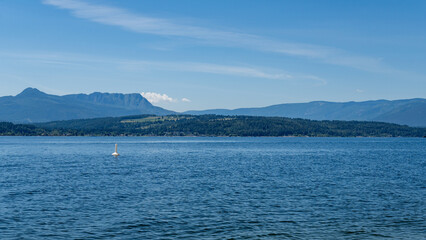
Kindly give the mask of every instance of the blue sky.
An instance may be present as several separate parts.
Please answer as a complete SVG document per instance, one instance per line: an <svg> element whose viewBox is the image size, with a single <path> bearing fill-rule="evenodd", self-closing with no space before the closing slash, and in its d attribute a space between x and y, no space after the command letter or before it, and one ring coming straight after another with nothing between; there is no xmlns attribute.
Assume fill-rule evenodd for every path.
<svg viewBox="0 0 426 240"><path fill-rule="evenodd" d="M178 111L194 109L254 107L283 103L304 102L320 100L335 101L359 101L381 99L426 98L426 1L359 1L273 1L222 0L210 1L176 0L126 1L96 0L1 0L0 5L0 96L17 94L27 87L35 87L48 93L61 95L75 93L107 92L142 93L156 105Z"/></svg>

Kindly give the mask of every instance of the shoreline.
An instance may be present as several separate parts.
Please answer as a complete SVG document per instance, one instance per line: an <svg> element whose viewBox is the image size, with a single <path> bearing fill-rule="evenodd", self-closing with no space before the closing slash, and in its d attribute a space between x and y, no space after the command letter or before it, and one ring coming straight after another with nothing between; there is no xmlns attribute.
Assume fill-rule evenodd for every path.
<svg viewBox="0 0 426 240"><path fill-rule="evenodd" d="M113 136L99 135L45 135L0 135L0 139L2 137L72 137L70 138L77 137L93 138L98 137L111 137L115 138L118 137L141 138L158 137L177 138L426 138L426 136L421 137L411 136L211 136L207 135L191 136L170 136L148 135L115 135Z"/></svg>

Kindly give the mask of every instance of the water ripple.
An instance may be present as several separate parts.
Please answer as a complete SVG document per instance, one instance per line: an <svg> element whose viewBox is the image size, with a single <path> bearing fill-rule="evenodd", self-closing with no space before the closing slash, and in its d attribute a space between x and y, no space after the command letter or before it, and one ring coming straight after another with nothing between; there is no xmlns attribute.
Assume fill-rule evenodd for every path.
<svg viewBox="0 0 426 240"><path fill-rule="evenodd" d="M50 137L46 138L20 137L1 137L0 142L0 169L0 239L363 239L425 239L426 219L425 201L426 197L426 139L396 138L133 138L129 137L119 138ZM116 142L119 146L120 157L116 159L110 156Z"/></svg>

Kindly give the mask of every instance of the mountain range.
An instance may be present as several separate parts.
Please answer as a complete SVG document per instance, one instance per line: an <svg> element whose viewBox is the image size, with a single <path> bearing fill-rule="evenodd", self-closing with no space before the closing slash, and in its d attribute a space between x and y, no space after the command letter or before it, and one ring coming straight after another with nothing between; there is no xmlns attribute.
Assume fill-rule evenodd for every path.
<svg viewBox="0 0 426 240"><path fill-rule="evenodd" d="M175 112L154 106L140 94L135 93L133 94L103 93L97 92L90 94L75 94L60 96L47 94L34 88L28 88L16 96L10 96L0 97L0 121L7 121L17 123L48 122L49 121L79 119L132 115L144 114L167 115Z"/></svg>
<svg viewBox="0 0 426 240"><path fill-rule="evenodd" d="M148 114L160 115L179 114L153 105L139 93L128 94L114 93L73 94L61 96L47 94L34 88L28 88L16 96L10 96L0 97L0 121L5 121L17 123L28 123L45 122L61 120L81 119ZM401 100L381 100L358 102L333 102L319 101L304 103L281 104L256 108L241 108L232 110L226 109L217 109L198 111L188 111L180 114L201 115L207 114L226 115L237 115L279 117L300 118L315 120L343 120L374 121L385 122L420 127L426 127L426 99L420 98Z"/></svg>
<svg viewBox="0 0 426 240"><path fill-rule="evenodd" d="M313 120L342 120L375 121L393 123L412 126L422 127L426 127L426 99L418 98L413 99L399 100L388 101L390 100L381 100L358 102L333 102L319 101L304 103L279 104L266 107L254 108L241 108L232 110L224 109L216 109L200 111L188 111L184 114L199 115L209 114L226 115L268 116L310 119Z"/></svg>

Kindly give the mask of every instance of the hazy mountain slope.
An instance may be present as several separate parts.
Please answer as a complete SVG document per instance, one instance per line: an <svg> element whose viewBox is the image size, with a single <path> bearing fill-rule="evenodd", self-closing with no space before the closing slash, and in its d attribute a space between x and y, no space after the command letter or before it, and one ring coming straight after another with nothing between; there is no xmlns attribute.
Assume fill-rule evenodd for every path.
<svg viewBox="0 0 426 240"><path fill-rule="evenodd" d="M15 96L0 97L0 121L8 121L20 123L37 122L45 122L50 121L114 116L120 116L138 114L156 114L161 115L173 113L173 112L154 106L139 94L112 94L108 93L76 94L62 96L50 95L33 88L27 88L21 93Z"/></svg>
<svg viewBox="0 0 426 240"><path fill-rule="evenodd" d="M407 104L402 104L391 111L382 114L373 120L378 121L388 122L400 124L405 124L411 126L421 126L426 127L426 99L422 99L418 100L413 99L413 100L406 103Z"/></svg>
<svg viewBox="0 0 426 240"><path fill-rule="evenodd" d="M97 92L90 94L74 94L62 96L50 95L33 88L28 88L16 96L0 97L0 121L8 121L18 123L45 122L49 121L106 117L146 114L165 115L175 113L159 107L154 106L139 94L101 93ZM426 127L426 99L419 99L396 100L392 101L384 100L357 102L348 102L342 103L321 101L306 103L280 104L259 108L242 108L233 110L221 109L216 109L201 111L189 111L184 113L197 115L206 114L231 115L272 116L309 119L316 120L344 120L377 121Z"/></svg>
<svg viewBox="0 0 426 240"><path fill-rule="evenodd" d="M396 100L392 101L384 100L357 102L348 102L342 103L318 101L316 102L272 105L272 106L257 108L242 108L233 110L217 109L202 111L190 111L184 113L188 114L196 114L194 115L205 114L234 115L269 116L275 116L297 118L303 118L315 120L350 120L373 121L379 121L402 124L406 124L412 126L426 126L426 99L410 99L406 100Z"/></svg>

